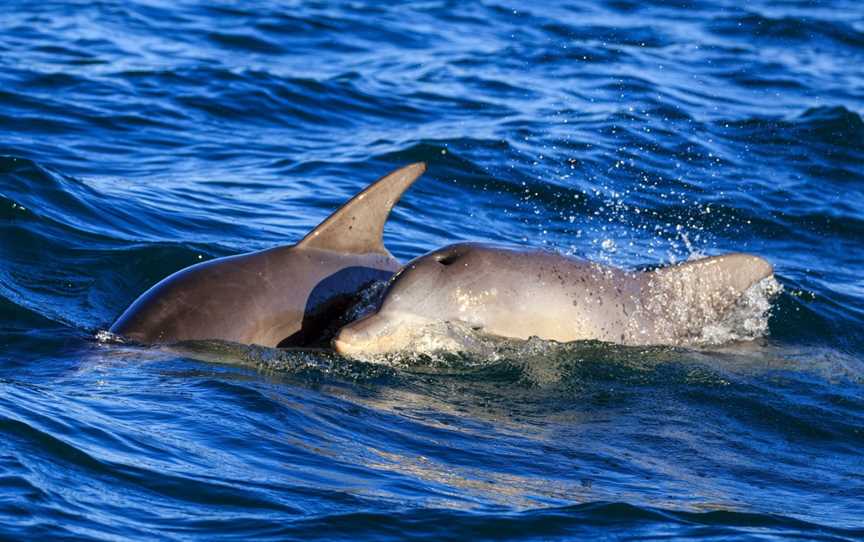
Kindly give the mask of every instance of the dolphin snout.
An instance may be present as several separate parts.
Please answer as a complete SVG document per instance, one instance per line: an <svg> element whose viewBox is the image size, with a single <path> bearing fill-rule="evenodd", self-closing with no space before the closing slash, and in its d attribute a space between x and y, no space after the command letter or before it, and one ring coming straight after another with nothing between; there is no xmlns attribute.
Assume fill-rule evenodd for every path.
<svg viewBox="0 0 864 542"><path fill-rule="evenodd" d="M401 351L408 349L427 320L415 315L392 311L387 313L377 312L355 321L341 328L333 340L332 344L335 351L341 355L348 357L368 358Z"/></svg>
<svg viewBox="0 0 864 542"><path fill-rule="evenodd" d="M370 315L349 324L340 329L333 341L333 347L339 355L350 356L373 353L377 351L376 339L381 326L376 315Z"/></svg>
<svg viewBox="0 0 864 542"><path fill-rule="evenodd" d="M332 345L335 351L341 355L346 356L350 356L355 350L354 346L358 343L358 333L350 329L343 327L333 340Z"/></svg>

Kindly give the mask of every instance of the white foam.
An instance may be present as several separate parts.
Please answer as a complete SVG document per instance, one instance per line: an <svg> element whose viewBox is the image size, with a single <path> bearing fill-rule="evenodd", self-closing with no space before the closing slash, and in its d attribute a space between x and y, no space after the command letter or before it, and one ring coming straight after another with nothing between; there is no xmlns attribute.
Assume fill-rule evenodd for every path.
<svg viewBox="0 0 864 542"><path fill-rule="evenodd" d="M114 334L107 330L100 330L95 333L94 337L97 342L104 344L124 344L125 340L121 336Z"/></svg>
<svg viewBox="0 0 864 542"><path fill-rule="evenodd" d="M767 335L772 300L783 290L782 285L772 275L755 284L745 291L732 309L719 321L708 323L688 344L693 346L712 345L719 345L732 342L754 340Z"/></svg>

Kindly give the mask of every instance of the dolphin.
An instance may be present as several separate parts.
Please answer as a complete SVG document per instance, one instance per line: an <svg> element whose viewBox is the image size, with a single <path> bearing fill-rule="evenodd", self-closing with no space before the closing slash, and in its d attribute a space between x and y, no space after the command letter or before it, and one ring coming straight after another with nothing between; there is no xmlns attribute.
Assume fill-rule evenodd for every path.
<svg viewBox="0 0 864 542"><path fill-rule="evenodd" d="M461 350L472 331L499 337L523 339L534 337L561 342L595 340L628 345L686 344L698 336L705 326L721 319L749 287L773 274L772 265L760 257L739 253L716 256L647 271L630 271L566 256L551 251L511 248L474 243L451 245L416 258L393 276L374 312L343 327L332 342L336 351L344 356L367 358L431 345L433 350Z"/></svg>
<svg viewBox="0 0 864 542"><path fill-rule="evenodd" d="M110 332L138 343L159 344L196 340L219 340L273 347L328 345L334 331L331 327L351 304L355 295L371 283L387 279L402 266L384 247L382 237L384 224L392 208L404 192L426 169L425 163L415 163L397 170L373 183L342 206L296 244L211 260L180 270L153 286L137 299L110 328Z"/></svg>

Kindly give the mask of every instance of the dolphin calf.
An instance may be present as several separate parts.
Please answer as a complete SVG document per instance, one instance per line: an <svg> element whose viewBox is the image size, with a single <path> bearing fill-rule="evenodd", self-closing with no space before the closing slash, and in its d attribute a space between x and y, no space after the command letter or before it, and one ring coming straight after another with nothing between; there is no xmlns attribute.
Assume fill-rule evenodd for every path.
<svg viewBox="0 0 864 542"><path fill-rule="evenodd" d="M334 330L330 329L360 290L374 281L387 280L402 265L384 248L382 236L384 224L393 206L405 191L425 170L425 163L416 163L399 169L380 179L352 198L296 244L207 261L176 272L149 289L134 302L110 328L110 332L141 343L173 343L182 341L214 339L266 346L312 346L329 343Z"/></svg>
<svg viewBox="0 0 864 542"><path fill-rule="evenodd" d="M562 342L596 340L627 345L682 344L697 336L705 326L722 318L749 287L773 274L773 267L762 258L742 253L711 257L648 271L629 271L546 251L463 243L442 248L413 260L393 276L376 311L343 327L332 342L338 353L359 358L413 349L421 342L438 350L460 350L460 340L469 329L494 336L521 339L535 337Z"/></svg>

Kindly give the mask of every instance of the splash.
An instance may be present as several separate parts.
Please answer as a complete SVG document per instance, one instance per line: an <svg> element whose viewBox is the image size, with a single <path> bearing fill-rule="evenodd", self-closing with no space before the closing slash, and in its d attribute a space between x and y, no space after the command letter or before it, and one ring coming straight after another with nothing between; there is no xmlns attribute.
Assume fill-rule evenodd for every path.
<svg viewBox="0 0 864 542"><path fill-rule="evenodd" d="M98 343L105 344L125 344L126 341L122 337L111 332L107 330L99 330L95 333L94 338Z"/></svg>
<svg viewBox="0 0 864 542"><path fill-rule="evenodd" d="M731 310L726 313L722 319L716 322L709 323L703 327L700 334L695 337L691 344L697 346L719 345L739 341L750 341L766 336L768 332L768 324L772 306L772 301L783 291L783 287L773 275L764 279L747 289Z"/></svg>

